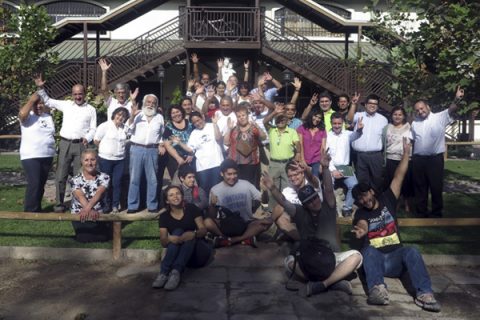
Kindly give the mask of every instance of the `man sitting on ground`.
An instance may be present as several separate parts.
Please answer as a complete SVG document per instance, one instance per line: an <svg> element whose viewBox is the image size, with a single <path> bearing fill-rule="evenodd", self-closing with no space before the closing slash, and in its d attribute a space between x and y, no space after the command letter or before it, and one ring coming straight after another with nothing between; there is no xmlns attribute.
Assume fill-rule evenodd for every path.
<svg viewBox="0 0 480 320"><path fill-rule="evenodd" d="M254 219L252 213L254 207L258 207L260 201L261 193L249 181L238 179L238 166L235 161L226 158L221 165L221 174L223 181L214 186L211 190L210 197L209 217L205 219L205 223L207 230L215 235L215 247L228 246L239 243L250 245L256 247L256 236L269 228L272 223L271 218L261 219Z"/></svg>
<svg viewBox="0 0 480 320"><path fill-rule="evenodd" d="M350 282L344 280L352 274L362 263L362 258L359 252L355 250L351 250L344 252L340 252L340 247L337 238L335 197L333 189L333 183L329 169L330 156L322 151L320 162L322 169L324 200L322 203L317 191L311 185L307 185L298 190L298 195L299 199L303 205L294 205L287 201L277 188L268 174L264 174L262 181L276 199L279 204L284 207L288 214L294 219L301 239L304 241L314 238L325 243L333 251L335 262L335 266L332 273L321 281L308 281L306 288L306 295L308 296L330 290L340 290L352 295L352 290ZM286 258L286 267L291 271L294 262L293 255ZM299 270L294 270L299 277L308 278Z"/></svg>
<svg viewBox="0 0 480 320"><path fill-rule="evenodd" d="M404 153L401 161L396 170L389 189L379 195L369 184L361 183L354 187L352 193L359 208L355 214L352 233L355 233L357 239L364 239L364 245L362 252L364 259L364 268L368 290L368 304L385 305L389 304L389 295L384 280L384 276L391 277L399 277L406 270L416 291L415 303L423 309L428 311L439 312L440 306L434 297L430 278L421 255L416 248L402 246L396 222L396 214L397 202L400 195L403 180L407 171L411 146L404 137L403 145Z"/></svg>

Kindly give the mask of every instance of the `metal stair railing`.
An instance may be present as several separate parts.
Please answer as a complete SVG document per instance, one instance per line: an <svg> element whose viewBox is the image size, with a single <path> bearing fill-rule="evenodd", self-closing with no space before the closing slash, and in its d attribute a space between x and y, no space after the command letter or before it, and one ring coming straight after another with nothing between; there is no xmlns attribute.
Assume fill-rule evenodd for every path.
<svg viewBox="0 0 480 320"><path fill-rule="evenodd" d="M175 49L183 49L183 35L181 31L181 25L183 22L184 15L180 15L157 27L147 32L117 49L104 56L112 66L109 70L108 79L110 84L130 73L141 68L159 58L163 55Z"/></svg>
<svg viewBox="0 0 480 320"><path fill-rule="evenodd" d="M351 94L355 92L359 92L364 96L371 93L377 94L380 98L384 105L388 104L388 91L392 76L385 66L378 64L367 64L361 68L357 68L354 63L346 60L323 47L316 42L310 40L277 23L268 17L262 16L263 24L263 46L269 49L293 64L312 73L330 86L325 88L337 94L345 92Z"/></svg>
<svg viewBox="0 0 480 320"><path fill-rule="evenodd" d="M176 48L183 48L183 35L179 24L184 22L182 14L147 32L116 49L104 55L112 65L109 71L108 82L111 83L157 59L166 53L171 51ZM73 85L79 83L83 83L84 66L83 61L78 60L65 63L57 67L53 77L49 79L46 85L50 95L56 98L60 98L70 94ZM99 59L87 61L87 77L86 81L87 85L92 86L97 90L100 86L100 71L97 65Z"/></svg>

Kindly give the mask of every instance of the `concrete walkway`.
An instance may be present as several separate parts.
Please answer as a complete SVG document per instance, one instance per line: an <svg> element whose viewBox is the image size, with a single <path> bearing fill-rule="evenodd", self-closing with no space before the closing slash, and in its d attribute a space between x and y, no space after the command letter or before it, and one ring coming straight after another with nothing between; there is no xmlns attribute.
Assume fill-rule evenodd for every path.
<svg viewBox="0 0 480 320"><path fill-rule="evenodd" d="M216 250L215 260L206 268L186 271L179 288L173 292L151 289L151 284L158 271L158 263L129 263L113 264L104 262L92 264L78 262L30 261L0 259L0 273L2 277L0 288L0 319L185 319L233 320L248 319L276 320L293 319L479 319L480 276L475 268L448 266L429 267L436 296L442 305L442 313L428 313L417 307L398 280L387 279L391 302L389 306L369 306L359 280L352 281L354 292L352 297L340 292L330 292L307 298L299 292L287 291L284 286L286 279L282 264L287 247L274 244L260 243L257 249L241 246Z"/></svg>

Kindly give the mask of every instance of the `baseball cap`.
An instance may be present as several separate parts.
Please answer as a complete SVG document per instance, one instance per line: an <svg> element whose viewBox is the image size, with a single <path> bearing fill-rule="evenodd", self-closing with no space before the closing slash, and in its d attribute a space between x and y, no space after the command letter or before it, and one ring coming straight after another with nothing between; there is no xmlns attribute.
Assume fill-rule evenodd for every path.
<svg viewBox="0 0 480 320"><path fill-rule="evenodd" d="M315 196L318 196L318 194L316 190L310 185L306 185L298 190L298 197L302 204L304 205L313 200Z"/></svg>

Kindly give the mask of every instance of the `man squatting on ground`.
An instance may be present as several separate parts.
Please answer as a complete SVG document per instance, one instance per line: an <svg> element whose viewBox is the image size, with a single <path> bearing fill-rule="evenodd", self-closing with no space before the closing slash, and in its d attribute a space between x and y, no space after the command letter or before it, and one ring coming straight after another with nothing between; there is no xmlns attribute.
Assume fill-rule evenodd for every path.
<svg viewBox="0 0 480 320"><path fill-rule="evenodd" d="M362 264L362 256L357 250L349 250L345 252L340 252L340 248L336 235L336 209L332 178L329 170L330 156L324 150L321 155L320 163L322 167L323 189L323 197L324 201L322 202L317 192L311 185L307 185L301 188L298 192L302 205L295 205L285 200L285 198L278 189L269 175L265 172L262 178L265 187L269 189L279 205L283 206L288 214L292 217L296 225L301 239L305 240L315 236L318 239L326 241L335 254L336 265L334 271L328 278L323 281L308 281L306 288L306 292L307 296L318 293L327 291L329 289L336 290L340 290L350 294L352 293L350 282L344 280ZM293 268L293 259L286 258L287 269ZM298 270L296 270L299 276L305 278L303 274Z"/></svg>

